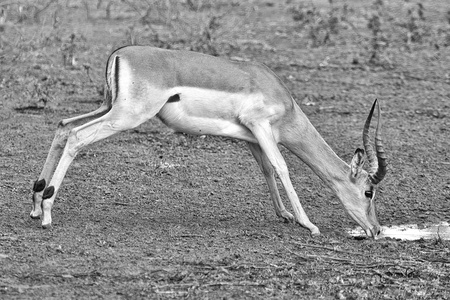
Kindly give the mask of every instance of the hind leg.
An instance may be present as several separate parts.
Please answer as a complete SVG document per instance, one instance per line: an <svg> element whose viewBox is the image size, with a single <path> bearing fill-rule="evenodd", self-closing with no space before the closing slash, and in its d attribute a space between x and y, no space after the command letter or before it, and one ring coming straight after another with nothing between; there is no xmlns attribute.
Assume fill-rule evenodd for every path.
<svg viewBox="0 0 450 300"><path fill-rule="evenodd" d="M30 217L34 219L39 219L42 213L41 204L42 202L43 192L49 181L56 167L58 160L62 153L68 137L70 130L82 122L103 115L111 109L110 105L105 102L101 107L94 111L83 115L60 121L44 165L38 180L35 181L33 188L33 197L32 195L33 205Z"/></svg>
<svg viewBox="0 0 450 300"><path fill-rule="evenodd" d="M115 106L108 113L101 117L71 130L68 136L67 142L57 166L47 188L43 192L42 210L43 214L42 223L42 228L47 228L51 227L52 219L51 214L51 210L57 193L68 169L73 160L82 148L100 140L104 139L116 133L137 127L155 114L150 114L146 116L140 115L136 115L128 109Z"/></svg>
<svg viewBox="0 0 450 300"><path fill-rule="evenodd" d="M107 112L111 109L111 104L105 101L97 110L78 116L66 119L63 119L59 124L64 126L70 123L76 122L77 121L84 120L90 118L94 118L99 117Z"/></svg>

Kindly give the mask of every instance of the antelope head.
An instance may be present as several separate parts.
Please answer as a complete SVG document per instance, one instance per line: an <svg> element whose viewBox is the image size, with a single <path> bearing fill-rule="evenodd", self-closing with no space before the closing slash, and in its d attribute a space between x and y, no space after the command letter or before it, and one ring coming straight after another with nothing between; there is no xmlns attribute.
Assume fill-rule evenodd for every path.
<svg viewBox="0 0 450 300"><path fill-rule="evenodd" d="M381 135L381 114L380 107L377 100L375 100L365 123L363 131L363 140L364 150L357 148L350 164L350 173L349 177L351 184L347 185L339 194L341 200L350 216L363 228L368 236L375 238L381 233L381 228L377 219L375 206L374 202L378 183L380 183L386 174L387 170L387 158L383 146ZM378 108L378 117L375 135L375 153L372 147L369 134L369 129L375 106ZM368 171L362 169L367 158L368 164Z"/></svg>

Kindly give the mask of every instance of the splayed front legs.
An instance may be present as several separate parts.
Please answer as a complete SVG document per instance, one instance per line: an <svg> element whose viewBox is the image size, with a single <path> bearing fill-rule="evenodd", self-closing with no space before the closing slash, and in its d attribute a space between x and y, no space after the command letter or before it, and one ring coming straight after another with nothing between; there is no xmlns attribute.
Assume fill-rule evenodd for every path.
<svg viewBox="0 0 450 300"><path fill-rule="evenodd" d="M275 172L273 167L267 157L262 151L258 144L248 142L248 146L256 160L265 178L269 188L270 197L271 197L274 207L277 216L283 219L287 222L294 221L294 216L286 210L280 196L275 178Z"/></svg>
<svg viewBox="0 0 450 300"><path fill-rule="evenodd" d="M319 229L309 219L301 205L290 179L286 163L278 148L277 143L274 138L270 124L267 121L254 125L250 128L257 140L259 145L249 146L253 154L257 153L255 157L261 156L262 168L266 168L270 175L270 169L271 165L280 179L293 208L295 219L300 225L310 230L312 235L320 235ZM277 191L275 193L276 185L273 175L271 175L265 177L268 182L276 212L286 216L288 220L292 218L288 215L286 215L287 211L285 210ZM269 167L266 162L264 164L265 156L270 163ZM257 155L260 148L261 155ZM258 157L257 160L259 162Z"/></svg>

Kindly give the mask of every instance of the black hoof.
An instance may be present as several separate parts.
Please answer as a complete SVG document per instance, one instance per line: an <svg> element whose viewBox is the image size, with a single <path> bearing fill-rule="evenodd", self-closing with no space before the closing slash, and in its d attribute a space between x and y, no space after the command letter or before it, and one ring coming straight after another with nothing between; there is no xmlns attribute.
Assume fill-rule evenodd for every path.
<svg viewBox="0 0 450 300"><path fill-rule="evenodd" d="M40 218L39 214L38 216L30 215L30 218L33 219L40 219Z"/></svg>
<svg viewBox="0 0 450 300"><path fill-rule="evenodd" d="M52 224L50 223L48 224L42 224L42 228L45 229L52 229Z"/></svg>

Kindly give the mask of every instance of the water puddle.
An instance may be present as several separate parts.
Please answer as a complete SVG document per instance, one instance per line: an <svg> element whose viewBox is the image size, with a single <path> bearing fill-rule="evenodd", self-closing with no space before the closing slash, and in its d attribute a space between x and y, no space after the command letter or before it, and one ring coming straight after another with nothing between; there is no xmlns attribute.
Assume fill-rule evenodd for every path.
<svg viewBox="0 0 450 300"><path fill-rule="evenodd" d="M382 234L378 237L383 238L389 238L405 240L433 239L450 240L450 224L447 222L443 222L436 224L425 224L419 226L415 224L401 225L386 226L382 226ZM357 228L347 231L350 235L356 238L362 238L366 236L365 232L361 228Z"/></svg>

